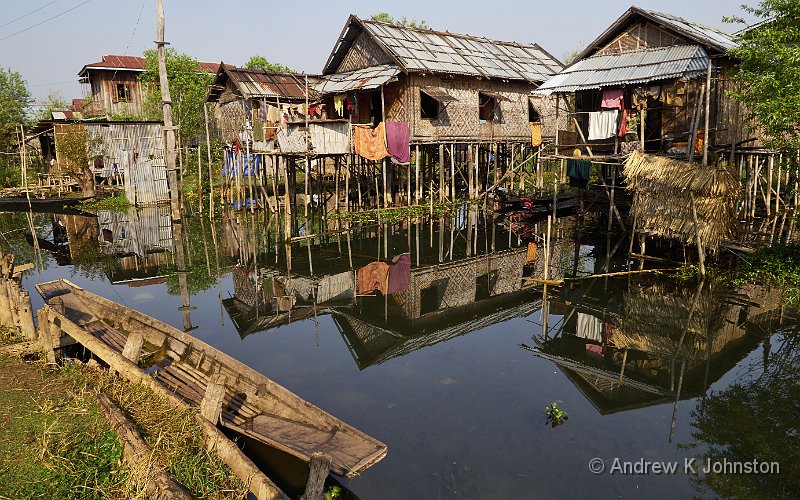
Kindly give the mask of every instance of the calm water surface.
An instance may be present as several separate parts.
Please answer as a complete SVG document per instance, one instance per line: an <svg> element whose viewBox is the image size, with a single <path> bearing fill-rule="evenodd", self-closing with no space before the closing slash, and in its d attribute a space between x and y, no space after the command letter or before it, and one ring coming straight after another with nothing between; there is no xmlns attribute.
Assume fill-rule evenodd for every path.
<svg viewBox="0 0 800 500"><path fill-rule="evenodd" d="M216 221L185 220L179 246L168 214L153 210L123 214L100 213L98 218L69 215L34 214L45 270L28 273L24 280L37 309L43 302L33 289L34 283L63 278L179 328L192 327L192 334L256 369L316 405L388 444L389 456L354 479L339 479L354 497L390 499L427 498L538 498L685 497L715 494L683 470L684 460L705 453L707 444L693 436L696 411L704 398L763 371L765 353L784 339L783 332L795 327L782 308L778 292L751 289L719 290L671 284L663 277L598 278L548 290L521 276L543 277L544 251L540 248L535 262L525 266L529 243L544 233L544 225L530 227L534 239L519 240L501 220L463 210L454 219L386 224L366 223L354 230L349 245L344 233L313 239L311 246L311 273L307 241L295 243L289 265L284 247L275 245L274 224L262 215L243 215ZM607 254L627 251L627 243L591 236L592 221L564 219L554 229L549 279L627 269L627 263ZM327 303L314 304L317 292L304 296L309 285L380 259L387 261L408 251L412 265L409 290L392 295L354 298L348 292ZM24 214L1 214L8 244L29 261L35 257ZM615 460L679 462L678 474L609 474ZM289 313L270 300L282 288L297 287L297 300ZM555 402L569 414L563 426L546 424L545 407ZM190 271L182 294L174 254L182 248ZM602 459L605 471L597 475L589 469L592 458ZM187 298L192 310L180 310Z"/></svg>

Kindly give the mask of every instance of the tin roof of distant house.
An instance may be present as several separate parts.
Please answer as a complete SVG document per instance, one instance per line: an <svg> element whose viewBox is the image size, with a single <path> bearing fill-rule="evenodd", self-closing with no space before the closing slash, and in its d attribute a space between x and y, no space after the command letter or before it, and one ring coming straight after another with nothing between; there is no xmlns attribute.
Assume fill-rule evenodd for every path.
<svg viewBox="0 0 800 500"><path fill-rule="evenodd" d="M81 77L86 76L89 70L123 70L128 71L143 72L146 66L146 58L136 56L102 55L102 61L88 64L83 67L77 76ZM220 63L212 62L201 62L198 63L199 69L210 73L216 73Z"/></svg>
<svg viewBox="0 0 800 500"><path fill-rule="evenodd" d="M528 81L532 83L541 83L564 67L561 63L538 45L493 40L472 36L390 24L363 19L351 14L325 66L323 75L337 72L347 52L361 33L367 33L405 73L418 72L465 75L478 77Z"/></svg>

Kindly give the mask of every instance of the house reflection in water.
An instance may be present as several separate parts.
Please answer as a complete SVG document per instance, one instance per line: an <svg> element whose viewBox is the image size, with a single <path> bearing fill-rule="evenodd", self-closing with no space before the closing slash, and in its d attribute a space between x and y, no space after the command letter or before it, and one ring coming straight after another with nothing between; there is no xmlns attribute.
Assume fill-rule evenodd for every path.
<svg viewBox="0 0 800 500"><path fill-rule="evenodd" d="M97 216L64 214L52 214L52 242L39 237L39 247L52 253L58 265L74 265L82 270L97 269L105 273L112 284L125 283L132 287L164 282L165 270L173 264L173 242L172 225L169 206L155 206L118 212L99 210Z"/></svg>
<svg viewBox="0 0 800 500"><path fill-rule="evenodd" d="M97 214L97 220L100 230L99 238L101 249L104 254L116 257L116 262L107 273L112 284L126 283L130 286L139 286L163 282L165 276L164 269L172 264L173 234L170 207L163 205L137 209L131 208L123 212L99 210Z"/></svg>
<svg viewBox="0 0 800 500"><path fill-rule="evenodd" d="M304 242L294 245L289 266L277 247L269 247L265 252L253 252L249 238L239 238L242 246L238 252L241 263L233 272L234 296L222 301L241 337L300 320L322 315L331 315L360 369L408 352L512 318L529 315L539 307L532 282L521 278L542 276L544 269L543 251L529 253L528 243L520 241L494 220L477 211L464 209L454 218L429 221L406 221L397 224L367 225L353 229L352 234L339 234L328 242L320 241L310 246ZM381 260L389 270L396 258L407 254L412 266L396 291L388 284L373 292L357 291L365 286L363 276L359 285L359 269L368 269ZM549 277L557 279L563 276L562 266L565 244L554 240ZM243 234L244 222L228 221L235 226L222 231L227 234Z"/></svg>
<svg viewBox="0 0 800 500"><path fill-rule="evenodd" d="M748 286L726 291L709 285L686 288L664 281L631 283L625 278L604 287L595 279L562 289L559 297L551 299L551 311L563 314L563 320L545 337L534 337L535 347L531 348L537 355L555 363L602 415L670 402L677 406L678 400L699 397L715 382L758 346L768 336L789 326L783 312L781 291Z"/></svg>

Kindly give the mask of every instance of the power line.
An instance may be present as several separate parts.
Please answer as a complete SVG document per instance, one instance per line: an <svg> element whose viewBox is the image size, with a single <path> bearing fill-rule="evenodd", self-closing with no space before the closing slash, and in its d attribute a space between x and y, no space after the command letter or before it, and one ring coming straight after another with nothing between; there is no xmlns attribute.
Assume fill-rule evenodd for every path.
<svg viewBox="0 0 800 500"><path fill-rule="evenodd" d="M39 11L59 1L60 0L54 0L36 9L16 18L9 21L1 25L0 24L0 29L11 24L30 15Z"/></svg>
<svg viewBox="0 0 800 500"><path fill-rule="evenodd" d="M69 9L49 18L42 21L29 27L1 38L0 37L0 41L3 41L7 39L27 31L34 28L74 10L81 6L94 0L85 0L85 1Z"/></svg>

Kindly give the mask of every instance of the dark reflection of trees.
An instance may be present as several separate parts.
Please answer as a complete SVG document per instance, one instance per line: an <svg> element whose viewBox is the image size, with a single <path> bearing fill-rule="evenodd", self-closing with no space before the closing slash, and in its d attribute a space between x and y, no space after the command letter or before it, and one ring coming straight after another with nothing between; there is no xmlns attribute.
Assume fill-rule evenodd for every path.
<svg viewBox="0 0 800 500"><path fill-rule="evenodd" d="M216 248L208 243L213 239L210 231L216 231L216 225L208 221L202 224L200 218L185 218L182 225L184 245L187 289L190 295L195 295L212 287L217 283L217 277L212 272L211 262L214 262ZM181 295L181 290L177 266L173 264L166 264L160 270L161 274L167 275L166 282L168 295Z"/></svg>
<svg viewBox="0 0 800 500"><path fill-rule="evenodd" d="M709 395L692 413L694 445L708 449L699 456L704 464L708 458L713 462L725 460L737 462L779 462L780 474L700 474L693 479L697 491L703 494L711 491L718 496L728 498L800 498L800 334L796 332L777 337L781 344L773 355L765 355L765 361L759 368L760 374L751 374L718 393Z"/></svg>

